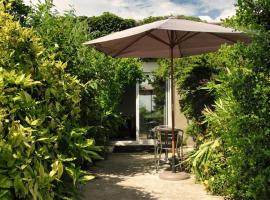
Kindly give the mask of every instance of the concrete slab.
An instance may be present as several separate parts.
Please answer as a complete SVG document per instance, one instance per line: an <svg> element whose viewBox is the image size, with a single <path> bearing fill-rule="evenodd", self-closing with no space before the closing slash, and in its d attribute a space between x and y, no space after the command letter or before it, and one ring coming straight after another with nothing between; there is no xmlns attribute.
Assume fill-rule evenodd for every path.
<svg viewBox="0 0 270 200"><path fill-rule="evenodd" d="M161 180L155 169L153 154L145 153L115 153L110 155L109 154L109 159L98 163L95 167L91 168L91 171L97 176L96 179L91 181L84 186L81 192L83 200L223 200L222 197L208 195L203 185L195 183L194 176L187 180L177 181L173 181Z"/></svg>
<svg viewBox="0 0 270 200"><path fill-rule="evenodd" d="M153 146L154 144L154 139L142 139L138 141L134 140L113 141L111 144L111 145L116 146L133 146L144 145L148 145Z"/></svg>

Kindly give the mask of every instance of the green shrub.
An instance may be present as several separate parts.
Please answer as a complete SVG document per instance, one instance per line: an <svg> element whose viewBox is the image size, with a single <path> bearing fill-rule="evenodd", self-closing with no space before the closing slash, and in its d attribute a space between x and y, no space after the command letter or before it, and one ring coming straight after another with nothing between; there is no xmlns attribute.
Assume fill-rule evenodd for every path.
<svg viewBox="0 0 270 200"><path fill-rule="evenodd" d="M215 90L216 99L214 109L209 109L204 110L205 122L207 125L207 139L213 141L218 139L220 145L213 150L212 156L203 157L203 144L194 155L190 157L190 161L197 160L192 165L199 178L206 183L210 191L220 194L232 199L257 199L264 200L268 199L270 194L269 173L269 134L269 100L270 87L269 74L266 63L262 63L262 56L268 61L264 53L269 45L266 39L259 45L260 38L247 48L240 45L230 48L223 49L220 53L223 57L218 57L220 62L228 67L223 70L217 75L218 85L214 80L208 84L209 90ZM208 170L204 170L207 166Z"/></svg>
<svg viewBox="0 0 270 200"><path fill-rule="evenodd" d="M118 107L121 97L124 92L126 87L136 84L136 81L142 78L141 62L137 59L115 59L105 55L88 46L82 44L83 43L100 35L107 34L111 32L121 30L125 28L133 26L133 21L123 19L109 13L105 13L97 17L78 17L71 11L62 16L49 10L52 6L48 0L46 4L40 4L34 10L29 19L29 23L33 28L35 32L41 39L42 44L45 46L46 50L44 53L49 55L54 54L56 59L68 64L65 71L73 75L77 76L80 81L86 85L81 94L81 113L80 124L90 127L88 133L88 137L94 137L98 144L103 145L105 140L110 136L117 132L118 128L124 121L119 112Z"/></svg>
<svg viewBox="0 0 270 200"><path fill-rule="evenodd" d="M217 61L227 68L215 78L219 80L218 84L212 81L208 86L209 90L215 89L215 94L218 100L215 103L214 110L208 109L204 113L208 129L208 137L212 140L219 138L220 143L220 147L215 150L215 154L201 165L202 168L208 165L212 168L214 173L209 175L201 170L203 180L207 182L210 191L223 195L231 199L268 200L270 195L270 186L269 177L270 173L269 162L269 150L270 146L269 133L270 128L269 123L270 116L269 113L270 83L269 78L270 72L269 68L270 64L269 49L270 45L269 36L269 17L269 1L259 1L237 0L238 5L236 17L226 22L229 24L247 30L254 35L252 44L247 47L242 47L240 44L232 48L223 49L221 53L222 57L217 57ZM201 156L196 156L200 161L204 161Z"/></svg>
<svg viewBox="0 0 270 200"><path fill-rule="evenodd" d="M23 0L3 0L5 6L6 4L6 12L7 12L13 16L15 20L20 22L21 24L21 25L25 26L26 24L27 18L28 16L31 12L31 7L25 4Z"/></svg>
<svg viewBox="0 0 270 200"><path fill-rule="evenodd" d="M214 90L210 90L206 87L208 82L211 81L220 70L218 65L216 65L213 61L216 55L214 54L199 55L201 56L188 57L174 60L175 70L176 87L180 96L180 100L179 102L181 111L189 121L189 126L186 132L190 135L197 141L201 141L206 134L207 126L203 123L204 121L203 111L206 107L210 107L214 102L215 98L215 94ZM156 86L160 81L164 81L166 76L168 75L168 68L169 64L168 60L160 60L160 66L158 70L155 75ZM160 95L159 101L163 103L165 99Z"/></svg>
<svg viewBox="0 0 270 200"><path fill-rule="evenodd" d="M44 56L45 50L40 43L40 39L34 36L31 29L26 28L22 28L18 22L14 22L12 17L4 12L2 5L0 5L0 159L0 199L60 199L72 197L72 189L78 184L94 178L80 169L80 164L85 160L89 162L93 159L100 159L99 155L96 152L100 149L94 146L94 141L85 137L86 130L78 126L78 122L80 115L80 97L82 86L76 78L64 72L65 64L59 61L54 60L54 54L48 58Z"/></svg>
<svg viewBox="0 0 270 200"><path fill-rule="evenodd" d="M224 159L224 163L221 170L214 174L212 179L210 179L211 190L237 199L268 199L270 194L268 177L269 177L268 155L269 143L268 131L269 127L268 122L269 116L268 112L269 108L267 97L265 95L269 93L269 80L254 74L251 70L244 69L240 70L235 70L227 75L230 81L223 85L222 96L220 101L216 102L216 111L207 111L206 115L209 130L213 138L217 137L221 137L222 144L225 148L218 150L225 155ZM222 181L224 188L219 186ZM221 166L222 162L215 166Z"/></svg>

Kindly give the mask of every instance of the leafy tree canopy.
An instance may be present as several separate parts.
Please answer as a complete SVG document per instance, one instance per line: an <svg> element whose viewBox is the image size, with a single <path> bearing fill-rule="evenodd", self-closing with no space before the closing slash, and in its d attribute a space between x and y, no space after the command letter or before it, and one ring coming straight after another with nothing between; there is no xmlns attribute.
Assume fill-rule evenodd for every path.
<svg viewBox="0 0 270 200"><path fill-rule="evenodd" d="M132 19L124 19L116 15L109 12L104 12L103 14L99 16L87 17L79 17L79 18L87 21L89 27L89 31L94 38L100 37L111 33L127 29L136 26L136 21Z"/></svg>

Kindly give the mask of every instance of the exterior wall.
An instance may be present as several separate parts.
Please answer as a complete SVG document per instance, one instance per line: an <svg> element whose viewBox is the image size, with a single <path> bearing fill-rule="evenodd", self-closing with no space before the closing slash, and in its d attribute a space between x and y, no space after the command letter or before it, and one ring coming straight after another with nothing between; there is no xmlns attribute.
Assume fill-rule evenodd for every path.
<svg viewBox="0 0 270 200"><path fill-rule="evenodd" d="M188 126L188 122L184 115L182 114L180 110L180 106L179 102L180 98L176 89L177 88L174 88L175 92L175 106L174 111L175 109L175 127L185 130ZM166 113L166 120L168 125L171 126L171 92L170 79L168 79L166 89L166 108L167 106ZM136 140L139 140L139 84L137 84L136 87L136 104ZM158 66L156 62L144 62L143 65L143 71L146 73L150 73L154 71ZM193 145L194 143L191 137L185 136L185 140L187 145Z"/></svg>
<svg viewBox="0 0 270 200"><path fill-rule="evenodd" d="M175 109L174 107L175 113L175 127L185 130L187 127L188 123L186 118L182 112L181 114L179 99L180 101L180 96L179 96L177 91L175 88L175 99L174 97L175 103Z"/></svg>
<svg viewBox="0 0 270 200"><path fill-rule="evenodd" d="M136 103L136 140L139 141L140 139L140 129L139 131L140 123L140 111L139 113L140 101L139 88L140 86L138 82L136 85L136 90L135 95L136 101L135 105ZM157 62L143 62L143 72L147 74L150 73L152 73L156 68L157 70L158 66Z"/></svg>
<svg viewBox="0 0 270 200"><path fill-rule="evenodd" d="M175 127L178 128L179 128L185 131L188 125L188 121L184 115L181 111L180 102L179 104L180 97L176 88L174 88L175 92L175 123ZM193 140L190 136L184 135L184 140L188 146L192 146L194 145L194 141Z"/></svg>
<svg viewBox="0 0 270 200"><path fill-rule="evenodd" d="M143 62L143 72L147 73L151 73L152 72L156 69L158 68L158 66L157 62Z"/></svg>
<svg viewBox="0 0 270 200"><path fill-rule="evenodd" d="M139 83L137 83L136 86L136 123L135 121L136 125L136 141L139 141L139 127L140 123L138 122L140 122L140 118L139 105Z"/></svg>

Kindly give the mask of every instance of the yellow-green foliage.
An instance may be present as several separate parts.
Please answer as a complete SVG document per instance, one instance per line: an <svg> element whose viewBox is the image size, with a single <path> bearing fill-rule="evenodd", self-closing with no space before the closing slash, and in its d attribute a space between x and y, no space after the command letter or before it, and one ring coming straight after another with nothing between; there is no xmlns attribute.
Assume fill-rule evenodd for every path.
<svg viewBox="0 0 270 200"><path fill-rule="evenodd" d="M43 199L45 200L63 198L72 196L67 185L73 185L73 188L76 184L94 178L81 170L79 166L82 161L89 161L100 158L96 152L98 148L94 146L94 141L85 137L86 130L78 127L77 122L79 118L80 108L80 99L81 85L77 79L64 72L65 64L54 60L53 54L48 61L43 56L44 49L40 43L38 38L34 36L31 29L26 28L22 28L18 22L14 22L12 17L4 12L0 4L0 199Z"/></svg>

